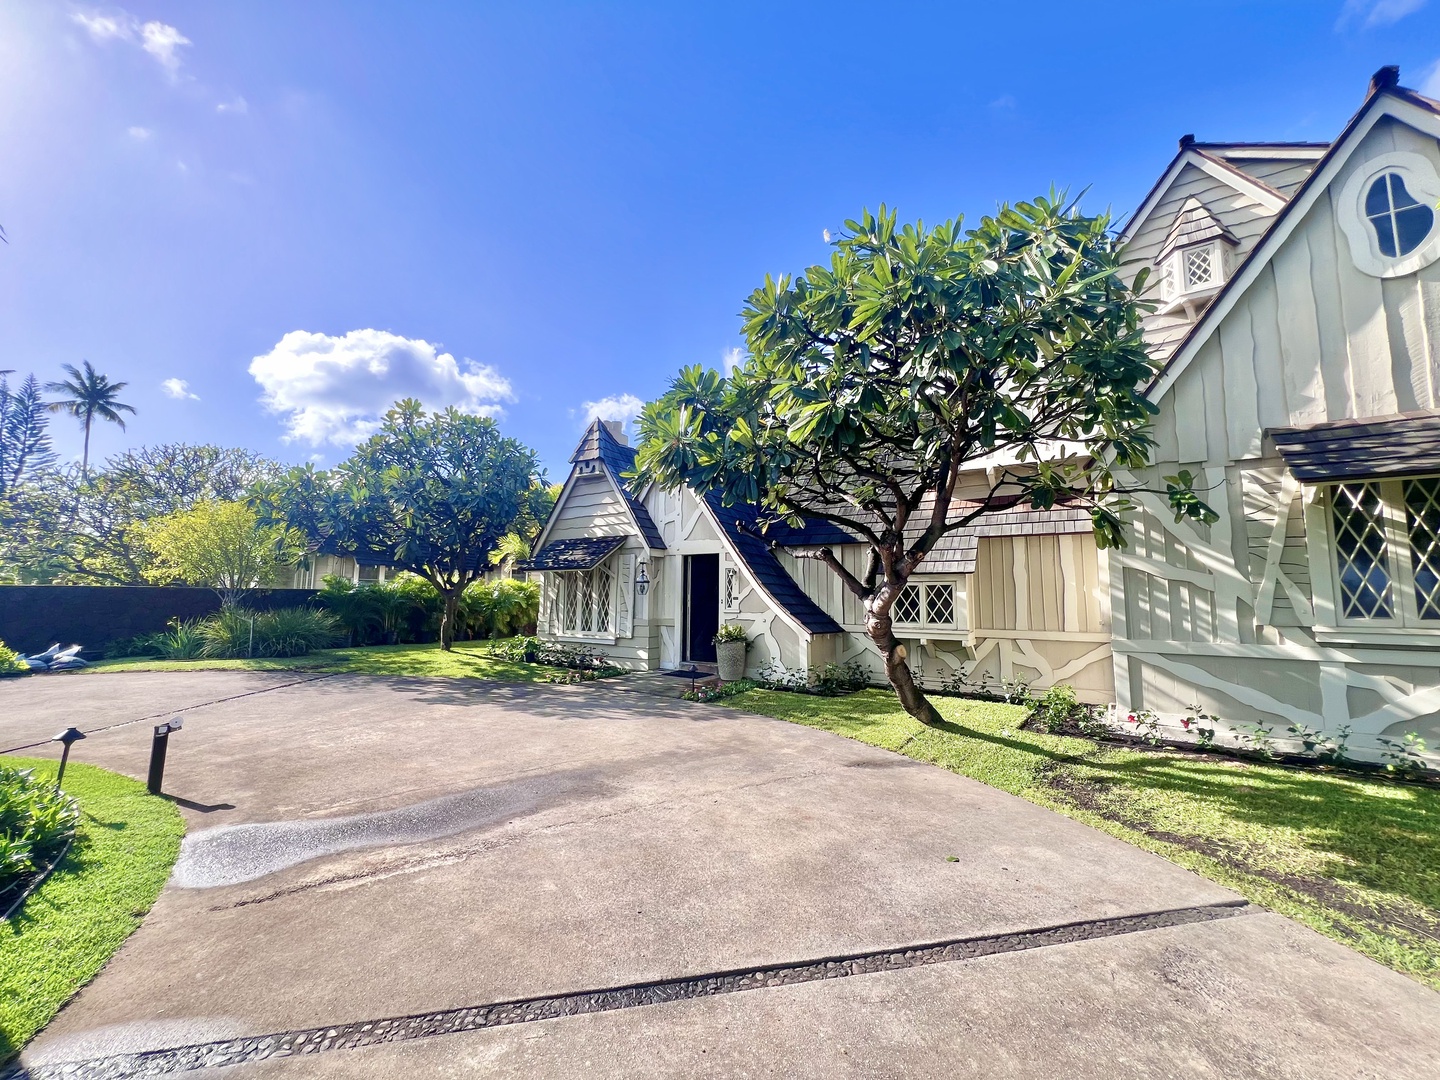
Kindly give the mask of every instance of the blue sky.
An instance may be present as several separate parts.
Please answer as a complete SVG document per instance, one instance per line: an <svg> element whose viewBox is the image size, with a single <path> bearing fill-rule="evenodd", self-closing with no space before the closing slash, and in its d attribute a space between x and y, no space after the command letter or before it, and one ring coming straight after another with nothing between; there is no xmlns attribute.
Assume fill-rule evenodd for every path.
<svg viewBox="0 0 1440 1080"><path fill-rule="evenodd" d="M406 394L492 413L559 477L589 413L621 414L687 363L718 365L740 343L738 310L765 273L794 272L828 256L821 234L884 200L908 219L974 216L1055 185L1091 189L1086 206L1128 213L1167 164L1182 133L1215 140L1329 140L1359 105L1371 72L1397 62L1404 84L1440 94L1440 1L1306 0L1302 2L621 4L141 3L118 6L0 0L0 226L0 366L51 378L83 358L130 386L126 398L140 410L127 431L99 430L93 453L176 439L248 446L287 461L336 462L390 399ZM57 447L78 456L79 430L57 417Z"/></svg>

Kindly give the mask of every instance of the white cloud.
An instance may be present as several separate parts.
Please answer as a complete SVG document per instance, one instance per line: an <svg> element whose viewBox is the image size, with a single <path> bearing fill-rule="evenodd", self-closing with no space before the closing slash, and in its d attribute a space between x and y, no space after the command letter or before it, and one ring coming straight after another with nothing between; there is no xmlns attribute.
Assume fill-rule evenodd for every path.
<svg viewBox="0 0 1440 1080"><path fill-rule="evenodd" d="M595 419L622 422L629 432L633 433L634 421L644 406L644 402L634 394L625 393L605 397L597 401L587 401L582 404L581 408L586 424Z"/></svg>
<svg viewBox="0 0 1440 1080"><path fill-rule="evenodd" d="M428 342L373 329L361 329L337 336L301 331L288 332L269 353L253 358L248 370L264 390L261 402L272 412L283 416L286 440L320 444L352 445L377 430L384 412L401 398L414 397L431 409L453 406L474 414L494 416L504 412L497 402L515 400L509 382L490 366L461 361Z"/></svg>
<svg viewBox="0 0 1440 1080"><path fill-rule="evenodd" d="M1001 110L1012 110L1016 108L1018 103L1015 97L1009 94L1005 94L987 103L990 109Z"/></svg>
<svg viewBox="0 0 1440 1080"><path fill-rule="evenodd" d="M1440 59L1427 68L1422 81L1418 89L1420 93L1433 99L1440 99Z"/></svg>
<svg viewBox="0 0 1440 1080"><path fill-rule="evenodd" d="M230 100L217 103L216 108L216 113L244 115L248 113L248 103L244 97L238 95Z"/></svg>
<svg viewBox="0 0 1440 1080"><path fill-rule="evenodd" d="M142 48L156 59L173 76L178 70L180 59L176 49L192 44L175 27L156 21L144 23L141 29L141 40Z"/></svg>
<svg viewBox="0 0 1440 1080"><path fill-rule="evenodd" d="M83 28L95 42L103 44L112 41L121 41L138 46L155 59L173 80L177 78L181 59L178 49L192 43L175 27L155 20L144 22L128 12L119 9L113 14L76 12L71 15L72 21Z"/></svg>
<svg viewBox="0 0 1440 1080"><path fill-rule="evenodd" d="M199 400L199 396L190 391L188 381L173 377L162 380L161 387L166 396L179 400Z"/></svg>
<svg viewBox="0 0 1440 1080"><path fill-rule="evenodd" d="M745 357L741 347L732 347L724 352L722 356L722 365L724 373L727 377L733 374L736 369L743 365ZM827 241L829 236L828 229L826 233Z"/></svg>
<svg viewBox="0 0 1440 1080"><path fill-rule="evenodd" d="M139 125L128 127L128 134L134 139L138 141L144 141L149 140L153 135L153 130Z"/></svg>
<svg viewBox="0 0 1440 1080"><path fill-rule="evenodd" d="M1337 30L1358 23L1365 29L1392 24L1423 8L1428 0L1346 0L1337 23Z"/></svg>

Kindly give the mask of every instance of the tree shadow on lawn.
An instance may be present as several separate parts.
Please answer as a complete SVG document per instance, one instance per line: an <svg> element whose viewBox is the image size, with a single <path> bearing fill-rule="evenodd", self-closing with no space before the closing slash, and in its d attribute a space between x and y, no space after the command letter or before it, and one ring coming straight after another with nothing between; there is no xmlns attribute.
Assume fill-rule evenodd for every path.
<svg viewBox="0 0 1440 1080"><path fill-rule="evenodd" d="M1281 766L1165 754L1110 751L1045 774L1046 787L1066 800L1147 835L1194 850L1233 868L1315 897L1319 879L1373 891L1416 904L1428 912L1433 925L1423 932L1440 942L1440 787ZM1295 857L1296 850L1313 855L1313 861Z"/></svg>

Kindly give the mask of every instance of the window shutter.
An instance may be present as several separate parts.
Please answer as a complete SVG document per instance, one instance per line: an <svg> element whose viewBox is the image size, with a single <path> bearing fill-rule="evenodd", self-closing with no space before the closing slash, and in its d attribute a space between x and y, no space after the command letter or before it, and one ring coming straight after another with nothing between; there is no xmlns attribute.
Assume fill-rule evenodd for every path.
<svg viewBox="0 0 1440 1080"><path fill-rule="evenodd" d="M537 632L542 633L548 633L552 631L552 623L555 619L556 597L556 575L547 572L541 575L541 603L539 615L537 621Z"/></svg>
<svg viewBox="0 0 1440 1080"><path fill-rule="evenodd" d="M622 553L619 562L618 600L617 607L617 632L620 637L633 637L634 584L636 556L632 553Z"/></svg>

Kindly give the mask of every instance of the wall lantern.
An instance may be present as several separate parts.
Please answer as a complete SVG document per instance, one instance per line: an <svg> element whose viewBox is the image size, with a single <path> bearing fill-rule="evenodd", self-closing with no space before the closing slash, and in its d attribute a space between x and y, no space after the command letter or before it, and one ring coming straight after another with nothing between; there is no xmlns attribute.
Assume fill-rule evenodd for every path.
<svg viewBox="0 0 1440 1080"><path fill-rule="evenodd" d="M638 595L643 596L646 594L650 581L647 575L646 568L646 562L639 562L637 570L637 575L635 581L636 590Z"/></svg>
<svg viewBox="0 0 1440 1080"><path fill-rule="evenodd" d="M72 744L87 737L85 733L74 727L70 727L54 736L51 741L61 742L63 746L62 754L57 775L56 790L60 789L70 750Z"/></svg>

